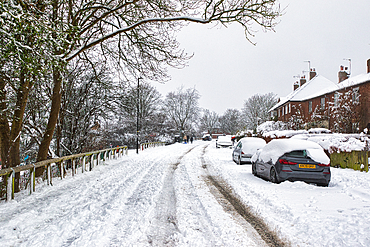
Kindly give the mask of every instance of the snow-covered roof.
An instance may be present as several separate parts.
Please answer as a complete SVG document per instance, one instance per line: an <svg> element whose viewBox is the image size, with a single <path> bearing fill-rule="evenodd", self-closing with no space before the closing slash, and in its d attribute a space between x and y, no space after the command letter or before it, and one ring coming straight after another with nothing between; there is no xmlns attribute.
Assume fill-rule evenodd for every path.
<svg viewBox="0 0 370 247"><path fill-rule="evenodd" d="M335 83L324 77L320 75L318 75L313 78L300 87L289 94L285 97L280 98L280 101L274 106L268 111L270 111L274 110L279 107L290 101L303 101L312 98L314 98L332 91L339 89L338 84Z"/></svg>
<svg viewBox="0 0 370 247"><path fill-rule="evenodd" d="M270 109L269 112L276 109L281 106L290 101L304 101L310 99L345 88L354 86L365 82L370 81L370 73L365 74L361 74L353 77L348 78L340 83L335 83L324 77L320 75L315 76L314 78L307 82L305 84L289 94L285 97L281 97L279 102Z"/></svg>
<svg viewBox="0 0 370 247"><path fill-rule="evenodd" d="M338 84L339 89L341 89L358 85L365 82L370 81L370 73L366 73L368 74L362 74L352 77L349 78L345 80Z"/></svg>

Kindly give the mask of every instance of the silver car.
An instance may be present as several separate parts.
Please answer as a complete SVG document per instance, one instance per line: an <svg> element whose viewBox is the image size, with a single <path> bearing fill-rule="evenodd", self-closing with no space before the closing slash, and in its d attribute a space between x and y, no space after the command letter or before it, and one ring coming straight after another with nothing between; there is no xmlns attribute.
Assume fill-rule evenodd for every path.
<svg viewBox="0 0 370 247"><path fill-rule="evenodd" d="M259 149L263 148L266 144L265 140L260 138L252 137L245 137L241 139L240 139L238 143L236 145L233 151L232 156L233 161L238 164L249 163L251 162L251 158L255 152Z"/></svg>

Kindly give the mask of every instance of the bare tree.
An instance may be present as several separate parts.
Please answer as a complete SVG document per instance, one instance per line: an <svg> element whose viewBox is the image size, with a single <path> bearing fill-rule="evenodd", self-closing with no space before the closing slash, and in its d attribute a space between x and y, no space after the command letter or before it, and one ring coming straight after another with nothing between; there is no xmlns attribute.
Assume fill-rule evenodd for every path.
<svg viewBox="0 0 370 247"><path fill-rule="evenodd" d="M2 161L6 164L11 164L9 153L14 154L14 160L19 160L19 146L17 142L21 132L25 106L28 101L28 94L42 67L52 83L51 99L47 122L44 128L38 152L37 160L43 160L47 158L49 148L60 113L62 93L62 87L69 63L75 58L87 56L100 56L122 70L122 77L136 77L140 73L151 79L160 81L167 79L166 65L181 68L189 56L180 49L176 37L176 33L186 22L209 23L220 23L224 25L235 22L240 24L244 27L247 39L253 35L253 28L254 24L270 31L276 24L277 18L281 15L280 8L276 0L230 1L221 0L217 1L187 1L171 0L165 3L161 1L119 0L76 0L64 1L58 0L44 1L38 0L32 1L3 1L0 5L2 12L15 12L10 15L1 15L0 19L10 16L15 20L4 20L1 29L2 41L0 58L1 76L0 74L1 106L0 126L3 131L0 135ZM18 69L21 85L14 94L4 93L11 84L9 80L11 73L5 71L15 65ZM16 106L14 112L8 112L8 102L14 101ZM13 148L14 152L10 152L10 142ZM11 56L13 60L4 60ZM33 68L26 71L21 68ZM17 21L23 25L16 26ZM21 26L20 30L14 28Z"/></svg>
<svg viewBox="0 0 370 247"><path fill-rule="evenodd" d="M219 122L220 122L220 126L223 131L226 132L233 134L236 134L242 127L243 123L240 111L236 109L227 109L225 113L221 116Z"/></svg>
<svg viewBox="0 0 370 247"><path fill-rule="evenodd" d="M261 94L256 94L251 97L247 100L245 101L243 109L243 114L245 118L246 124L248 128L252 128L255 132L256 130L258 125L270 119L269 113L268 112L276 103L277 102L276 95L272 93L266 93L268 94L259 95Z"/></svg>
<svg viewBox="0 0 370 247"><path fill-rule="evenodd" d="M176 129L180 132L187 131L191 130L193 126L192 125L196 122L199 115L200 110L198 101L200 97L198 92L195 88L191 88L185 89L182 85L176 92L172 92L168 93L164 102L164 110L168 115L169 119L173 124Z"/></svg>
<svg viewBox="0 0 370 247"><path fill-rule="evenodd" d="M142 82L139 86L129 87L118 97L117 102L118 108L122 118L125 123L125 127L126 131L132 133L132 134L136 133L136 122L138 117L139 123L138 128L141 136L150 134L158 123L155 121L160 109L162 95L152 86L148 83Z"/></svg>
<svg viewBox="0 0 370 247"><path fill-rule="evenodd" d="M200 120L200 126L202 130L207 130L209 134L211 134L213 133L215 129L219 127L219 116L216 112L212 111L212 112L207 109L203 110L203 115L201 119Z"/></svg>

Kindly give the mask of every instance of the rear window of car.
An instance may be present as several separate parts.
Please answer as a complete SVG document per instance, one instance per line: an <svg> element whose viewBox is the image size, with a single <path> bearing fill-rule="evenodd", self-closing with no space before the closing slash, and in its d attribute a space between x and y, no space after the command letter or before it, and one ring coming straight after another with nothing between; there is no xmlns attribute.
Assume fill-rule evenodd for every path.
<svg viewBox="0 0 370 247"><path fill-rule="evenodd" d="M296 150L292 151L286 154L286 156L290 157L299 158L305 158L307 157L307 153L306 150Z"/></svg>

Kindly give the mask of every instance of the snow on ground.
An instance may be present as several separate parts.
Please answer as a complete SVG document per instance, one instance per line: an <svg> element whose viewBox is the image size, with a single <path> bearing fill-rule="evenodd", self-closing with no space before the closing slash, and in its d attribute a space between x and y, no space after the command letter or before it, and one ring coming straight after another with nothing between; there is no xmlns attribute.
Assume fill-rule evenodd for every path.
<svg viewBox="0 0 370 247"><path fill-rule="evenodd" d="M293 246L370 246L370 174L347 169L331 168L332 179L328 187L321 187L301 182L284 182L280 184L274 184L253 176L251 172L251 165L245 165L239 166L231 161L232 151L227 149L218 150L210 148L206 154L206 158L213 164L214 174L219 176L228 182L243 201L250 206L267 222L270 227L280 233L282 237L288 239Z"/></svg>
<svg viewBox="0 0 370 247"><path fill-rule="evenodd" d="M145 150L138 155L130 151L128 156L97 167L92 171L61 180L55 178L53 186L39 186L31 196L24 194L16 195L16 199L9 203L0 203L0 246L260 246L261 240L255 237L254 233L247 231L228 213L219 204L204 181L204 171L201 160L204 152L204 159L211 174L221 178L229 184L240 199L266 221L268 225L294 246L370 246L370 174L356 171L332 168L332 180L328 187L319 187L301 182L284 182L280 184L274 184L253 176L250 164L239 166L231 161L231 149L216 149L214 141L210 142L199 141L192 144L178 144Z"/></svg>

